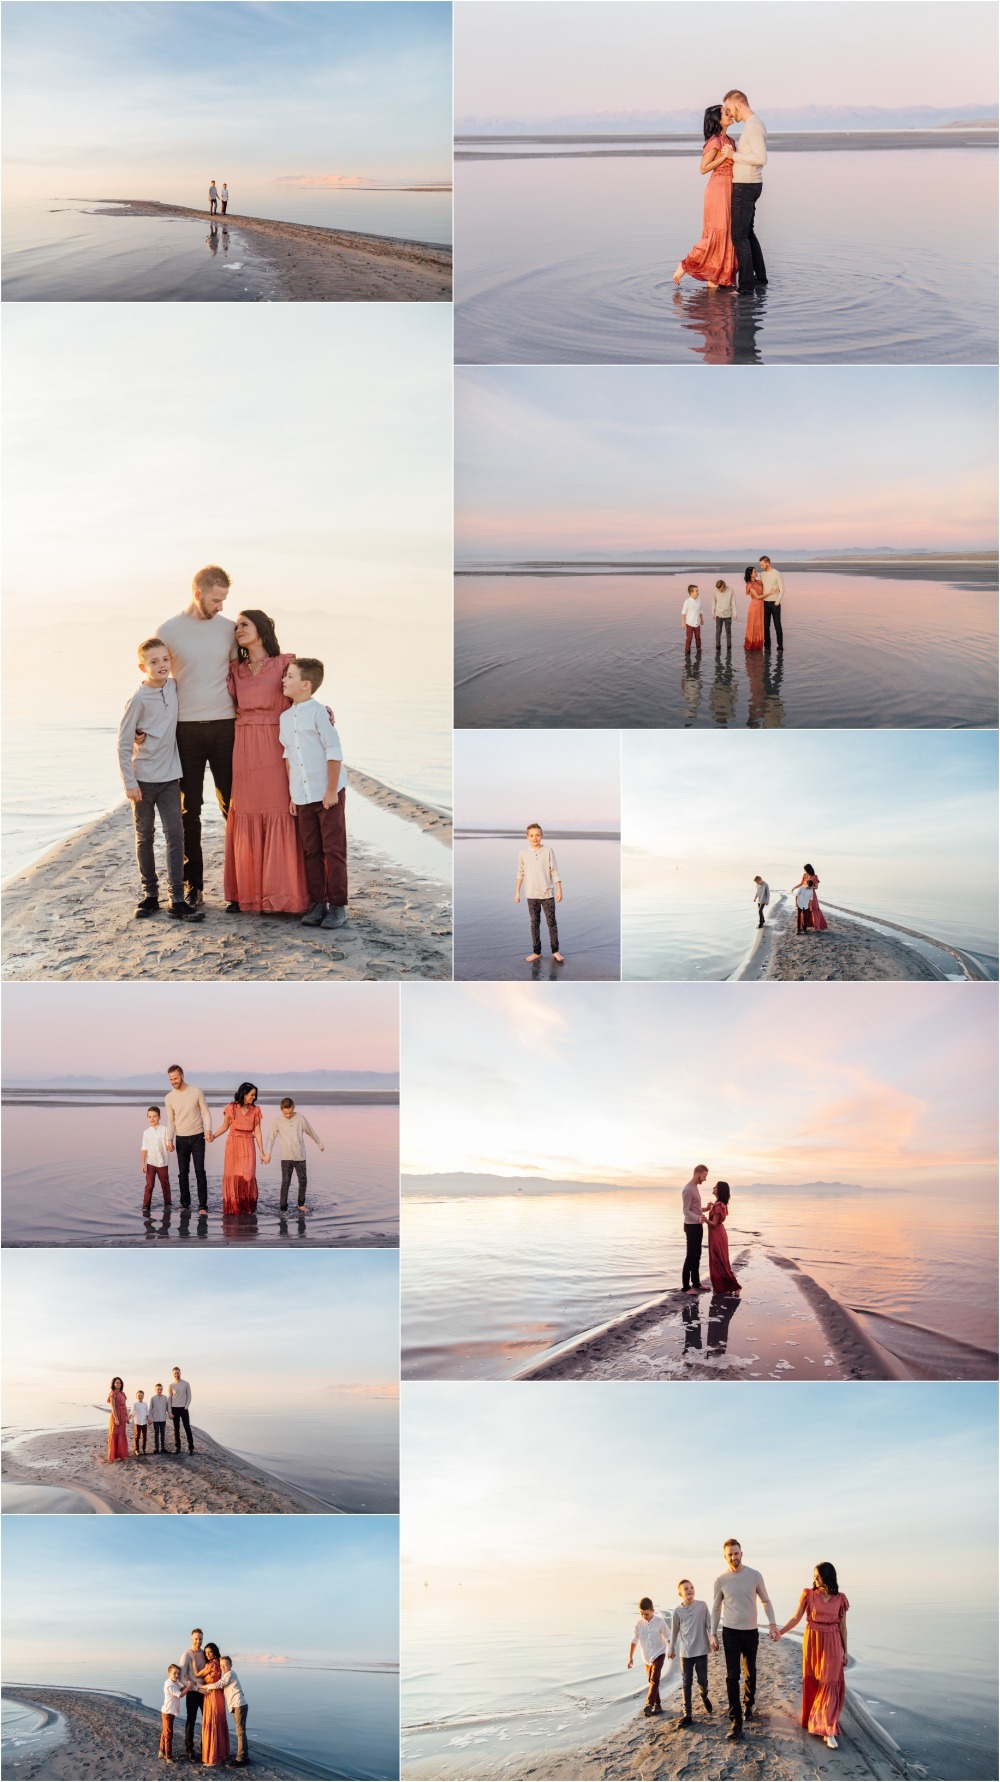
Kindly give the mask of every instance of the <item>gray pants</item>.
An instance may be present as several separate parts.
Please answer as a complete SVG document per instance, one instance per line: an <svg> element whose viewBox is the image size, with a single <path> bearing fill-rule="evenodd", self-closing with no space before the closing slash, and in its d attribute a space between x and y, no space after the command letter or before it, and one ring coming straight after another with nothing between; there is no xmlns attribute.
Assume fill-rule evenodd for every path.
<svg viewBox="0 0 1000 1782"><path fill-rule="evenodd" d="M715 645L717 654L721 651L723 628L725 629L727 653L731 653L732 641L732 617L721 618L715 617Z"/></svg>
<svg viewBox="0 0 1000 1782"><path fill-rule="evenodd" d="M136 843L136 856L144 897L158 897L158 883L155 860L154 837L155 815L159 813L166 843L168 876L171 900L182 901L184 894L184 848L179 779L165 782L139 782L141 801L132 804Z"/></svg>
<svg viewBox="0 0 1000 1782"><path fill-rule="evenodd" d="M287 1211L289 1191L293 1170L296 1176L298 1187L298 1206L304 1206L306 1201L307 1169L305 1160L283 1160L281 1162L280 1203L280 1211Z"/></svg>
<svg viewBox="0 0 1000 1782"><path fill-rule="evenodd" d="M248 1750L246 1738L246 1723L248 1711L248 1706L235 1706L232 1711L237 1735L237 1747L236 1762L242 1764L249 1764Z"/></svg>

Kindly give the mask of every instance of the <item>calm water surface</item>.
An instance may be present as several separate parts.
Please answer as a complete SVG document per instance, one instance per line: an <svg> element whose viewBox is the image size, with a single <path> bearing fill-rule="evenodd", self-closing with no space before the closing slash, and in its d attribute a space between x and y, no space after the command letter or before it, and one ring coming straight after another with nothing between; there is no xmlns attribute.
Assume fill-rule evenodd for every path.
<svg viewBox="0 0 1000 1782"><path fill-rule="evenodd" d="M455 628L455 720L458 727L885 728L992 727L997 723L997 598L992 572L933 576L927 572L844 573L789 570L782 610L786 644L784 653L743 652L747 604L741 576L693 565L670 574L463 574L457 578ZM738 589L732 653L716 656L710 590L722 573ZM702 659L685 657L680 612L690 580L700 582L705 612ZM944 622L945 611L960 614L955 628Z"/></svg>
<svg viewBox="0 0 1000 1782"><path fill-rule="evenodd" d="M539 977L595 981L620 978L620 852L618 838L574 839L546 830L563 877L564 901L555 907L564 965L552 964L544 912L541 921L542 960L536 966L525 963L531 940L527 900L515 905L513 897L518 855L525 842L522 834L455 837L455 979L524 981Z"/></svg>
<svg viewBox="0 0 1000 1782"><path fill-rule="evenodd" d="M296 1215L294 1183L288 1216L279 1215L280 1170L276 1161L258 1168L259 1201L256 1216L222 1216L221 1205L224 1142L206 1146L209 1212L204 1219L179 1209L175 1157L169 1163L173 1207L164 1213L158 1188L150 1216L143 1216L138 1152L145 1121L142 1106L102 1105L96 1097L65 1107L55 1095L44 1105L4 1107L3 1178L3 1244L99 1246L156 1243L359 1245L398 1241L398 1107L308 1104L310 1122L325 1141L324 1153L308 1144L308 1218ZM267 1129L277 1113L277 1099L260 1101ZM225 1097L210 1092L208 1099L213 1116L225 1105Z"/></svg>
<svg viewBox="0 0 1000 1782"><path fill-rule="evenodd" d="M701 234L703 191L695 150L688 156L569 157L460 161L456 168L456 358L458 362L995 363L996 155L990 147L773 152L756 220L771 282L765 291L737 302L732 292L671 284L674 267Z"/></svg>
<svg viewBox="0 0 1000 1782"><path fill-rule="evenodd" d="M541 1351L642 1302L679 1281L684 1250L678 1189L461 1197L404 1196L402 1271L404 1378L505 1378ZM997 1211L985 1200L980 1211L955 1219L950 1194L939 1186L925 1192L751 1190L733 1195L733 1235L753 1230L815 1275L842 1301L942 1333L941 1355L947 1367L947 1337L993 1352L997 1342L994 1251ZM996 1378L995 1360L982 1377Z"/></svg>

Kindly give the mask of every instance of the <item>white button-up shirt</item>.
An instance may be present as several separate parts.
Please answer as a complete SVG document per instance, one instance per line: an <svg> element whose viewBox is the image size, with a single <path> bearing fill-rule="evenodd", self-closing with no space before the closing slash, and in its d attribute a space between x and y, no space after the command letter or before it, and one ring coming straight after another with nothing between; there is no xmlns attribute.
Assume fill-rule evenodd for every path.
<svg viewBox="0 0 1000 1782"><path fill-rule="evenodd" d="M145 1400L140 1401L136 1400L133 1406L133 1419L135 1424L141 1427L147 1424L149 1416L149 1406Z"/></svg>
<svg viewBox="0 0 1000 1782"><path fill-rule="evenodd" d="M141 1149L146 1155L147 1166L160 1167L168 1167L168 1154L166 1148L167 1137L165 1128L161 1125L157 1127L148 1126L144 1132Z"/></svg>
<svg viewBox="0 0 1000 1782"><path fill-rule="evenodd" d="M162 1708L162 1713L173 1717L177 1714L182 1696L182 1689L180 1683L169 1677L164 1682L164 1696Z"/></svg>
<svg viewBox="0 0 1000 1782"><path fill-rule="evenodd" d="M700 596L687 596L682 608L682 616L688 626L699 627L702 622L702 609Z"/></svg>
<svg viewBox="0 0 1000 1782"><path fill-rule="evenodd" d="M347 776L340 739L326 709L314 697L290 706L280 717L279 736L288 766L291 803L304 805L321 802L327 791L327 763L333 760L341 763L337 789L338 793L347 786Z"/></svg>
<svg viewBox="0 0 1000 1782"><path fill-rule="evenodd" d="M632 1638L634 1644L640 1647L645 1662L650 1665L661 1653L666 1651L668 1643L668 1628L665 1618L655 1612L647 1622L641 1615L635 1625Z"/></svg>

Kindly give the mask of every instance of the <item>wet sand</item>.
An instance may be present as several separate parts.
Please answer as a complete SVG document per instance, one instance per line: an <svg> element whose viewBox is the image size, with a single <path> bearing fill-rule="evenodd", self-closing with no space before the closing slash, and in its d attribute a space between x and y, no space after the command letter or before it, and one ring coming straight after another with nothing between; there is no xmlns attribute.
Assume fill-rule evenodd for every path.
<svg viewBox="0 0 1000 1782"><path fill-rule="evenodd" d="M773 898L766 927L758 931L753 950L729 981L815 982L940 981L945 975L905 942L903 929L899 940L874 931L823 905L829 925L827 931L796 934L794 902L787 896ZM957 951L946 948L962 967L964 976L978 976Z"/></svg>
<svg viewBox="0 0 1000 1782"><path fill-rule="evenodd" d="M883 1380L909 1377L903 1365L889 1356L853 1314L791 1260L771 1252L755 1232L729 1232L731 1263L743 1291L738 1295L690 1294L674 1289L588 1333L581 1334L520 1370L514 1378L536 1380L594 1379L630 1381L692 1379L751 1380ZM702 1279L708 1281L707 1243L702 1262Z"/></svg>
<svg viewBox="0 0 1000 1782"><path fill-rule="evenodd" d="M338 1514L325 1503L250 1464L194 1426L195 1454L173 1452L173 1426L168 1422L166 1456L155 1454L150 1430L147 1454L108 1464L106 1430L78 1429L40 1433L4 1452L0 1461L0 1479L11 1484L63 1486L81 1493L101 1511L159 1514Z"/></svg>
<svg viewBox="0 0 1000 1782"><path fill-rule="evenodd" d="M133 914L138 893L131 812L124 805L69 837L4 887L3 976L9 980L36 981L275 979L281 981L451 979L451 917L449 895L352 840L350 800L347 809L350 900L346 927L331 931L304 929L297 916L227 915L222 898L224 831L220 824L206 824L203 833L208 894L205 921L193 926L161 915L137 922ZM450 845L450 818L366 775L349 769L350 789ZM162 838L157 834L157 863L163 862Z"/></svg>
<svg viewBox="0 0 1000 1782"><path fill-rule="evenodd" d="M302 224L242 216L230 210L225 219L227 227L245 237L247 251L265 258L278 278L285 300L311 302L448 302L451 298L452 253L448 246ZM95 215L179 218L222 223L222 216L212 219L208 211L151 201L107 199L90 213Z"/></svg>
<svg viewBox="0 0 1000 1782"><path fill-rule="evenodd" d="M130 1697L126 1699L108 1694L46 1686L5 1685L3 1696L65 1717L66 1735L62 1742L37 1753L5 1760L4 1778L61 1782L152 1782L169 1771L182 1782L206 1775L199 1762L185 1762L183 1725L174 1734L175 1765L166 1767L157 1757L161 1715ZM332 1776L336 1773L298 1760L254 1740L251 1720L248 1727L252 1774L263 1782L298 1782L302 1779Z"/></svg>

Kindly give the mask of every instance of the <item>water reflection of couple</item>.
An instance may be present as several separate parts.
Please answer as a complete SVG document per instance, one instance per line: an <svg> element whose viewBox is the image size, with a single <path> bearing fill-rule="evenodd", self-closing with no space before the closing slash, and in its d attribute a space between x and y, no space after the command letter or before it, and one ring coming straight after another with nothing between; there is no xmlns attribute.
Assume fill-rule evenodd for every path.
<svg viewBox="0 0 1000 1782"><path fill-rule="evenodd" d="M752 111L745 94L733 88L721 104L707 107L703 119L704 145L700 174L709 176L704 206L703 235L687 256L680 261L672 278L678 286L686 274L707 285L709 290L737 285L740 293L750 293L768 282L762 251L754 230L756 208L761 195L763 169L767 159L767 135L763 123ZM740 123L743 129L738 143L727 134L731 123Z"/></svg>

